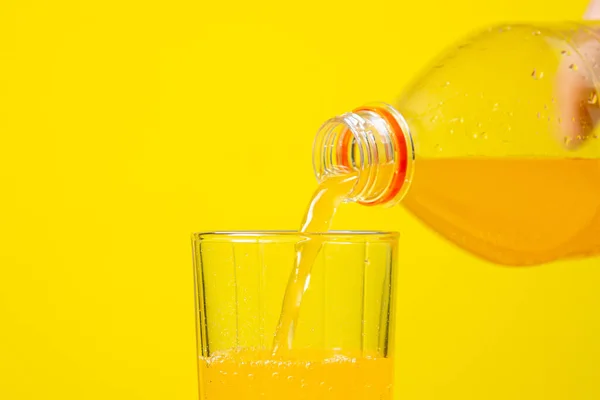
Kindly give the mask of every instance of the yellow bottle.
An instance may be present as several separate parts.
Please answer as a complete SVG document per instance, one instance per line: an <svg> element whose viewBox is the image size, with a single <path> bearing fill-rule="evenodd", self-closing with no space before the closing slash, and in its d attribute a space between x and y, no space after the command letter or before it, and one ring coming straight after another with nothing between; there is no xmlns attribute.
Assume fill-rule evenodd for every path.
<svg viewBox="0 0 600 400"><path fill-rule="evenodd" d="M600 23L564 23L543 27L525 25L496 27L468 39L440 58L416 80L396 103L369 105L324 122L315 139L313 163L319 182L330 176L354 171L359 177L348 199L367 205L400 203L433 229L468 251L492 262L507 265L533 265L565 258L600 254L600 144L593 129L599 115L598 92L600 75Z"/></svg>

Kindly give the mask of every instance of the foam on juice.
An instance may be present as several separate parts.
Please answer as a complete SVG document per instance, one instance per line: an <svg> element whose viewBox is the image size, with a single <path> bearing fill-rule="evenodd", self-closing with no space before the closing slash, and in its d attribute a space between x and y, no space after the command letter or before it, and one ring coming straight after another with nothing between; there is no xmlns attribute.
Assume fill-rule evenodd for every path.
<svg viewBox="0 0 600 400"><path fill-rule="evenodd" d="M296 400L304 399L309 400L333 399L356 400L392 400L391 392L393 376L392 359L328 351L289 351L284 358L273 356L269 350L243 349L218 352L200 361L203 398L229 400L253 400L257 399L268 400L279 400L283 399Z"/></svg>

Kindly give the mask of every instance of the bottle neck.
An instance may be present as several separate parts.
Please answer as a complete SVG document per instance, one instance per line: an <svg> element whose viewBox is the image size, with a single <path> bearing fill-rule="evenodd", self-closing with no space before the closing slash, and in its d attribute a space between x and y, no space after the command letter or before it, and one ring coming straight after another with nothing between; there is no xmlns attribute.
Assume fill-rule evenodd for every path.
<svg viewBox="0 0 600 400"><path fill-rule="evenodd" d="M319 130L316 136L313 149L313 168L319 183L331 176L357 174L357 183L347 199L366 205L394 204L401 200L408 190L413 172L414 148L411 134L405 120L399 112L387 104L377 104L364 106L326 121Z"/></svg>

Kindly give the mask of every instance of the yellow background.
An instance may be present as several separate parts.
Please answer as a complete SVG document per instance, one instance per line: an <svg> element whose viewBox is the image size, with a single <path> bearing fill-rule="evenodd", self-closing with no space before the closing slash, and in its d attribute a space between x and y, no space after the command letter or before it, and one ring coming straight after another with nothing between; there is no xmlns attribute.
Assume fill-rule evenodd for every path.
<svg viewBox="0 0 600 400"><path fill-rule="evenodd" d="M501 21L577 19L585 10L584 0L550 2L545 0L367 1L252 2L202 1L134 2L2 0L0 12L0 399L145 399L195 399L196 379L190 232L215 229L296 228L315 182L311 170L311 140L321 121L369 101L392 101L407 81L439 51L474 28ZM397 396L403 399L600 399L600 271L598 259L519 270L489 266L473 259L438 238L407 215L392 225L384 209L368 209L350 205L341 209L336 228L398 229L403 233L399 282Z"/></svg>

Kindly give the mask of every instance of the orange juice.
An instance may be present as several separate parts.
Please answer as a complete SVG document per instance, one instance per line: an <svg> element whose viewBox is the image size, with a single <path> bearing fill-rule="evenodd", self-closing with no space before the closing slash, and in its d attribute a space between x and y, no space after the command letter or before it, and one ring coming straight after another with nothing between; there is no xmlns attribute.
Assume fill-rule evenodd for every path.
<svg viewBox="0 0 600 400"><path fill-rule="evenodd" d="M292 347L295 326L300 310L303 295L309 282L312 266L322 246L322 242L317 237L312 240L300 243L297 246L295 267L291 274L285 294L282 310L273 345L274 354L282 354ZM332 176L322 182L314 193L312 197L302 223L300 231L312 233L328 232L333 217L337 209L356 183L356 175L348 174L349 175Z"/></svg>
<svg viewBox="0 0 600 400"><path fill-rule="evenodd" d="M495 263L510 265L528 265L539 264L563 258L596 255L600 253L600 159L515 159L440 158L436 159L416 159L413 180L406 196L400 203L436 231L470 252Z"/></svg>
<svg viewBox="0 0 600 400"><path fill-rule="evenodd" d="M287 353L285 358L274 357L269 351L250 350L232 351L216 353L212 356L200 360L201 388L203 398L226 400L298 400L302 399L311 400L391 400L392 360L387 358L375 358L331 352L295 351Z"/></svg>

